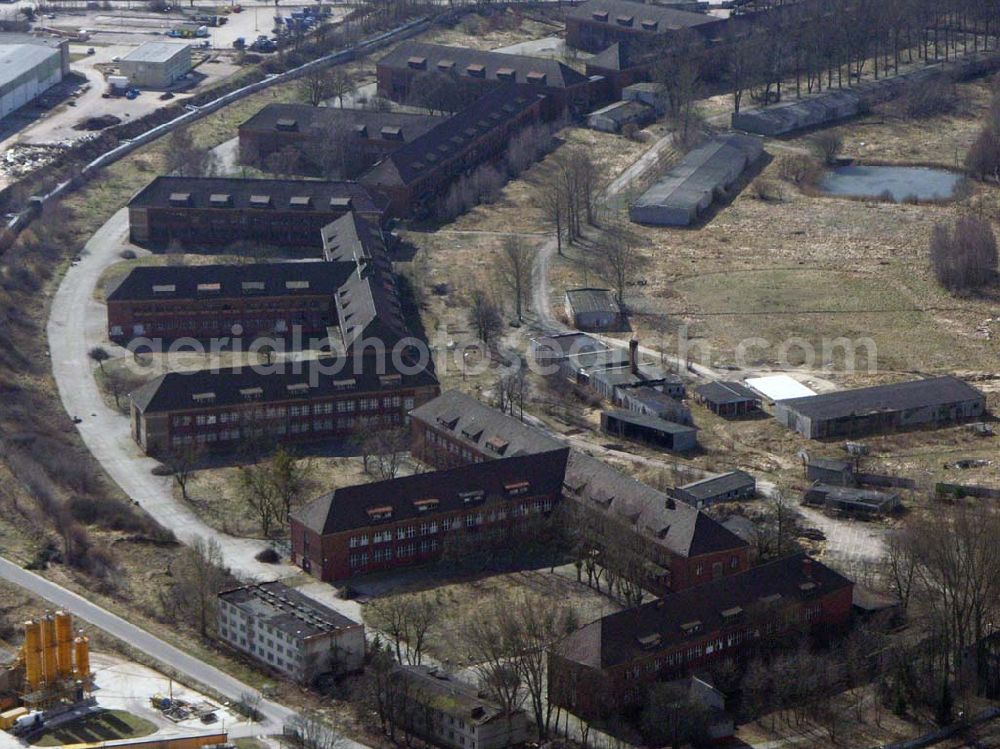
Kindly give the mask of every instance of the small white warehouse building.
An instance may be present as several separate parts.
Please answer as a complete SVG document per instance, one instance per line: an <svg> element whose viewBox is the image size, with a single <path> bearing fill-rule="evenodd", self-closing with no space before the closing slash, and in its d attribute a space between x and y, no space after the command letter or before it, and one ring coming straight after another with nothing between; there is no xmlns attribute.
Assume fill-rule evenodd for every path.
<svg viewBox="0 0 1000 749"><path fill-rule="evenodd" d="M4 117L32 101L53 86L61 82L64 74L63 54L60 47L43 44L29 43L4 43L4 36L0 34L0 117Z"/></svg>
<svg viewBox="0 0 1000 749"><path fill-rule="evenodd" d="M118 65L122 75L127 76L131 85L141 88L162 89L168 88L192 69L192 60L191 47L186 43L156 42L145 42L120 60Z"/></svg>

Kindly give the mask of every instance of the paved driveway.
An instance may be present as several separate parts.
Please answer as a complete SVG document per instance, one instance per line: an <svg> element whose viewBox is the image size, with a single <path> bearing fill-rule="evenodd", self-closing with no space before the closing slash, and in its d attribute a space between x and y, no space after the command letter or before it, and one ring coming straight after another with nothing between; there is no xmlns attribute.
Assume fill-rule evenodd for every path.
<svg viewBox="0 0 1000 749"><path fill-rule="evenodd" d="M105 342L105 314L103 306L93 298L93 292L104 269L115 261L126 240L128 228L127 209L122 208L87 243L79 262L68 269L53 300L47 330L53 373L62 402L68 414L82 420L77 427L86 446L120 488L161 524L187 544L196 537L213 538L220 544L227 564L241 576L264 580L296 573L291 566L262 564L253 557L267 545L263 541L237 538L217 531L201 521L189 506L173 497L172 478L153 476L152 471L159 462L142 454L130 436L130 421L107 405L93 376L92 365L87 354L90 348Z"/></svg>

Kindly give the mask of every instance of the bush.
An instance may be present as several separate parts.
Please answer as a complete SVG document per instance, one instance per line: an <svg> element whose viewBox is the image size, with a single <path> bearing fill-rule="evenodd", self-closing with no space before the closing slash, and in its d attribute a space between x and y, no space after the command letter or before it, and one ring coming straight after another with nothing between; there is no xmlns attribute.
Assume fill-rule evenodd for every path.
<svg viewBox="0 0 1000 749"><path fill-rule="evenodd" d="M782 158L779 163L778 171L780 178L797 185L812 185L818 181L821 171L821 167L814 158L804 155L795 155Z"/></svg>
<svg viewBox="0 0 1000 749"><path fill-rule="evenodd" d="M954 83L946 76L940 75L910 86L904 94L900 101L901 110L905 116L915 119L925 118L952 113L957 109L959 101L958 90Z"/></svg>
<svg viewBox="0 0 1000 749"><path fill-rule="evenodd" d="M160 530L157 524L130 505L111 500L101 500L83 496L73 496L68 501L67 508L73 519L86 525L95 525L109 530L157 535Z"/></svg>
<svg viewBox="0 0 1000 749"><path fill-rule="evenodd" d="M119 254L120 258L127 260L135 259L137 256L136 252L130 249L125 249L127 250L122 250Z"/></svg>
<svg viewBox="0 0 1000 749"><path fill-rule="evenodd" d="M1000 180L1000 135L995 128L988 126L978 136L967 153L965 159L965 168L970 175L981 180L990 179L994 181Z"/></svg>
<svg viewBox="0 0 1000 749"><path fill-rule="evenodd" d="M826 131L816 135L813 141L814 145L819 157L825 164L830 165L836 163L838 155L842 147L843 143L842 138L834 132Z"/></svg>
<svg viewBox="0 0 1000 749"><path fill-rule="evenodd" d="M997 271L998 255L996 238L990 223L986 220L971 216L959 217L951 229L943 224L935 225L930 244L930 261L935 276L941 285L953 292L965 292L979 289L991 282Z"/></svg>
<svg viewBox="0 0 1000 749"><path fill-rule="evenodd" d="M753 184L753 193L756 198L764 202L780 202L782 199L781 187L776 181L768 179L758 179Z"/></svg>
<svg viewBox="0 0 1000 749"><path fill-rule="evenodd" d="M260 562L270 564L275 564L280 562L281 558L278 552L272 547L267 547L255 555L255 559Z"/></svg>

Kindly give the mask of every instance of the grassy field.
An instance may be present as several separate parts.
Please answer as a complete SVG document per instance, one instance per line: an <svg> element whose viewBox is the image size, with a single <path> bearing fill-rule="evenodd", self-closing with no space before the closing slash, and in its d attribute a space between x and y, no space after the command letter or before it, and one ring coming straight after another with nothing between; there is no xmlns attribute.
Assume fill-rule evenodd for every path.
<svg viewBox="0 0 1000 749"><path fill-rule="evenodd" d="M100 712L92 713L50 729L45 729L30 742L35 746L50 747L67 744L88 743L143 737L156 732L156 726L149 721L121 710L105 710Z"/></svg>

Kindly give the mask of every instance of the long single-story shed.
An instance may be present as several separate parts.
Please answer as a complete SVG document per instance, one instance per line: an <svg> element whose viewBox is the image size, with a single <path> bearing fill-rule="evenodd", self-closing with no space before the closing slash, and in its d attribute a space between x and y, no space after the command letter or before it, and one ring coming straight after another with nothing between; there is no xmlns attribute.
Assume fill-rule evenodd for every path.
<svg viewBox="0 0 1000 749"><path fill-rule="evenodd" d="M986 399L984 394L956 377L942 376L892 384L842 391L780 401L775 404L775 418L782 424L811 439L860 435L924 426L938 426L981 416L986 413Z"/></svg>
<svg viewBox="0 0 1000 749"><path fill-rule="evenodd" d="M629 218L636 223L667 226L685 226L694 222L703 211L707 210L715 199L722 196L736 183L747 168L761 157L764 146L759 138L735 133L712 139L691 151L629 207Z"/></svg>
<svg viewBox="0 0 1000 749"><path fill-rule="evenodd" d="M745 416L761 410L761 399L759 395L739 382L716 381L698 387L695 392L695 399L714 413L727 418Z"/></svg>
<svg viewBox="0 0 1000 749"><path fill-rule="evenodd" d="M756 481L754 477L743 471L737 470L709 477L675 488L672 493L676 498L699 509L720 502L733 501L752 498L756 493Z"/></svg>
<svg viewBox="0 0 1000 749"><path fill-rule="evenodd" d="M807 489L803 496L803 503L849 513L882 515L892 513L901 507L900 499L897 494L853 487L835 486L817 483Z"/></svg>
<svg viewBox="0 0 1000 749"><path fill-rule="evenodd" d="M607 434L656 445L675 452L683 452L695 449L697 445L697 428L674 423L657 417L640 414L624 410L602 411L601 418L602 431Z"/></svg>

